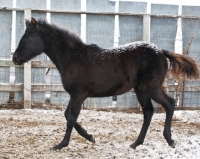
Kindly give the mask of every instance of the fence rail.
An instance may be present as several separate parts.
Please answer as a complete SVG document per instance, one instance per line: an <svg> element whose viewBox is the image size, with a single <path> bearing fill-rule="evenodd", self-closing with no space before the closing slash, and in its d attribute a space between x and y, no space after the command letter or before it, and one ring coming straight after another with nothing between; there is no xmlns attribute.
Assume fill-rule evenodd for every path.
<svg viewBox="0 0 200 159"><path fill-rule="evenodd" d="M96 15L111 15L128 16L141 16L148 15L152 17L170 18L174 18L178 19L176 18L193 19L200 19L200 16L189 16L177 15L161 14L141 14L131 13L111 12L100 12L84 11L65 11L51 10L35 9L30 9L34 12L45 13L56 13L73 14L77 14L81 15L79 14ZM0 7L0 10L7 11L18 11L22 12L25 10L21 8L20 8Z"/></svg>

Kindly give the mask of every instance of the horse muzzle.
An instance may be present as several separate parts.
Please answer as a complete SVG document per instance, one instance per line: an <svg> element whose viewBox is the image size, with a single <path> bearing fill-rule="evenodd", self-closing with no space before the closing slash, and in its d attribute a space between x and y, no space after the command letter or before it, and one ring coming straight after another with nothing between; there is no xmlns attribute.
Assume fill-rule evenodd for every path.
<svg viewBox="0 0 200 159"><path fill-rule="evenodd" d="M15 52L12 58L13 63L16 65L21 65L22 64L18 58L17 57L16 53Z"/></svg>
<svg viewBox="0 0 200 159"><path fill-rule="evenodd" d="M13 54L12 60L15 65L17 65L18 64L17 59L18 58L14 55Z"/></svg>

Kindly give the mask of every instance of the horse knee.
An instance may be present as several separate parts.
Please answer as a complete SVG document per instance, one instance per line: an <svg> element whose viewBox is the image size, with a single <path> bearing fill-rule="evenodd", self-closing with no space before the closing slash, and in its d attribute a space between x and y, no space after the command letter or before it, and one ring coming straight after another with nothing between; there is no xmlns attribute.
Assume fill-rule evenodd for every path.
<svg viewBox="0 0 200 159"><path fill-rule="evenodd" d="M68 114L66 119L67 121L67 127L74 127L76 123L77 117L71 114Z"/></svg>
<svg viewBox="0 0 200 159"><path fill-rule="evenodd" d="M149 124L151 120L153 115L153 112L149 111L147 112L145 112L144 115L144 121L149 122Z"/></svg>
<svg viewBox="0 0 200 159"><path fill-rule="evenodd" d="M144 117L145 116L148 118L152 118L154 112L154 108L152 104L150 106L143 108Z"/></svg>

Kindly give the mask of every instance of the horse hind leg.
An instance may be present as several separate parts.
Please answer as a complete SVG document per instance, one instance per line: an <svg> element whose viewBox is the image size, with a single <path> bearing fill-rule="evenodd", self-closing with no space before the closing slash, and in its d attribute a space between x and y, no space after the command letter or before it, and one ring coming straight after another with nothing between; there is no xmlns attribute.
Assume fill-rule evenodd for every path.
<svg viewBox="0 0 200 159"><path fill-rule="evenodd" d="M166 140L170 147L171 146L173 149L175 146L174 141L171 137L171 129L172 117L174 112L175 104L175 100L167 95L163 90L161 87L159 88L153 89L151 89L156 91L152 91L151 96L152 99L156 102L162 105L164 108L166 112L166 116L164 129L163 134Z"/></svg>
<svg viewBox="0 0 200 159"><path fill-rule="evenodd" d="M140 90L136 87L135 90L135 92L137 96L139 102L141 106L143 111L144 119L143 123L142 128L138 137L134 143L130 145L131 148L136 149L136 147L140 145L141 144L143 144L147 131L151 121L152 115L153 117L154 110L153 106L151 102L151 99L145 94L146 93Z"/></svg>

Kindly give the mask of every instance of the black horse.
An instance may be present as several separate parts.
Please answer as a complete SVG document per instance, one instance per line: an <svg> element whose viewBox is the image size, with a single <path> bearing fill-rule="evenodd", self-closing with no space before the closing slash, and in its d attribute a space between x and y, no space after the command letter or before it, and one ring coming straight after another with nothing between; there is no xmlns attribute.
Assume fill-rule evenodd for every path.
<svg viewBox="0 0 200 159"><path fill-rule="evenodd" d="M171 147L175 146L174 142L171 137L171 125L175 104L174 99L168 96L162 89L162 85L168 69L167 57L170 61L172 73L176 76L180 74L189 78L198 78L199 76L198 68L194 61L189 57L184 56L160 49L153 44L144 42L135 42L121 46L117 48L103 49L94 44L88 45L81 41L79 37L73 33L65 29L62 29L41 19L37 21L32 17L31 21L26 21L26 30L13 56L13 61L16 65L20 65L28 61L43 52L51 59L56 66L61 76L64 89L70 94L70 100L67 108L65 112L65 117L67 121L67 126L66 133L62 142L54 147L54 149L61 149L66 146L68 146L73 126L79 134L91 142L95 142L94 136L89 134L76 122L81 109L81 105L87 97L104 97L123 94L133 87L143 111L144 116L144 120L141 131L137 139L130 147L135 148L143 142L149 126L154 110L151 100L152 99L163 106L166 111L166 117L164 130L163 134L167 142Z"/></svg>

